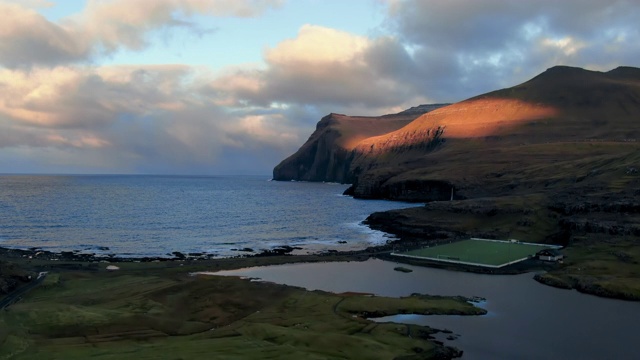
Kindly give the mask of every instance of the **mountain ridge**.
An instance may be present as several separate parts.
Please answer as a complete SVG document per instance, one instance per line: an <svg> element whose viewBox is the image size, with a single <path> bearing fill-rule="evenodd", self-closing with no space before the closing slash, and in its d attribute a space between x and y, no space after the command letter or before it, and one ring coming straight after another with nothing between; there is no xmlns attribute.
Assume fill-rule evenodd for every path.
<svg viewBox="0 0 640 360"><path fill-rule="evenodd" d="M520 156L511 156L511 162L544 162L547 158L538 158L522 147L577 142L636 142L640 137L640 81L618 78L616 72L603 73L565 67L554 67L520 85L483 94L424 114L402 128L389 133L363 140L356 148L356 160L352 164L352 171L356 174L352 194L359 197L386 197L399 200L426 201L435 200L426 194L422 197L416 193L404 197L380 190L392 179L399 180L405 173L413 173L414 180L429 177L439 181L444 178L462 188L469 188L471 183L463 180L458 171L452 168L447 171L439 163L447 161L472 169L484 164L484 168L490 168L493 161L501 162L505 158L495 159L485 154L510 151ZM640 76L640 69L626 68L625 73ZM481 160L465 154L469 152L484 154ZM467 198L479 196L468 191L460 196ZM482 186L491 185L489 181L484 181ZM479 169L477 176L484 171Z"/></svg>

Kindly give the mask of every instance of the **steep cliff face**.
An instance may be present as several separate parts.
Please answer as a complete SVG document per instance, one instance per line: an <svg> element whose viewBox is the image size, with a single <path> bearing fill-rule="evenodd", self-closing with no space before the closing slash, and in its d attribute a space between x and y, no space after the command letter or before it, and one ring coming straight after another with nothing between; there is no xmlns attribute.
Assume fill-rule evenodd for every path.
<svg viewBox="0 0 640 360"><path fill-rule="evenodd" d="M419 116L443 106L445 104L430 104L417 106L399 113L377 117L368 117L350 116L332 113L322 118L314 132L303 146L295 153L276 166L273 172L273 179L284 181L294 180L303 181L321 181L347 183L352 182L354 178L351 169L351 163L354 157L353 148L364 139L394 131L406 125Z"/></svg>
<svg viewBox="0 0 640 360"><path fill-rule="evenodd" d="M315 131L304 145L295 153L275 167L273 174L273 180L282 180L346 182L348 178L349 152L345 147L340 145L339 141L342 136L340 132L340 123L344 115L330 114L321 119L317 126Z"/></svg>

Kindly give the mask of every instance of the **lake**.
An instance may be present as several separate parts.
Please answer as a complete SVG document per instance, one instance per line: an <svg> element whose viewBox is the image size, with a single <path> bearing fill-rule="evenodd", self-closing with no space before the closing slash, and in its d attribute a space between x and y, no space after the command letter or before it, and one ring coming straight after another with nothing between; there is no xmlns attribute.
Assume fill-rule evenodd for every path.
<svg viewBox="0 0 640 360"><path fill-rule="evenodd" d="M338 293L347 291L371 293L382 296L400 297L416 293L439 295L479 296L487 300L480 305L489 311L486 316L428 316L406 315L393 316L376 320L421 324L441 329L448 329L461 336L457 339L444 342L464 351L463 359L639 359L637 345L640 335L637 330L640 317L640 303L601 298L572 291L553 288L532 281L533 274L509 275L486 275L404 265L414 272L404 273L392 270L397 264L393 262L371 259L365 262L315 263L260 267L220 272L215 274L259 278L266 281Z"/></svg>

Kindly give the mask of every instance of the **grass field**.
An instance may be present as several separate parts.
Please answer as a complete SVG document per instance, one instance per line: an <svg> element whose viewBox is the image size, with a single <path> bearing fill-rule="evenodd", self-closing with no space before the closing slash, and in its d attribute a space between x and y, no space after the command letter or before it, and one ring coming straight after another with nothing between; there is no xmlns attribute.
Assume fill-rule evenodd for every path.
<svg viewBox="0 0 640 360"><path fill-rule="evenodd" d="M483 266L492 266L499 267L514 261L534 255L539 251L545 248L545 246L516 242L479 240L471 239L452 243L425 248L410 251L399 254L450 262L454 261L475 264Z"/></svg>
<svg viewBox="0 0 640 360"><path fill-rule="evenodd" d="M91 271L50 272L43 283L26 294L23 299L0 312L0 360L147 359L380 359L423 359L440 358L445 347L428 340L433 329L417 325L373 322L366 317L392 315L404 313L423 314L458 314L479 315L487 312L460 298L412 295L404 298L391 298L353 294L334 294L224 276L190 276L191 266L177 267L177 263L119 263L121 270L107 273L105 264ZM198 264L193 267L202 270Z"/></svg>

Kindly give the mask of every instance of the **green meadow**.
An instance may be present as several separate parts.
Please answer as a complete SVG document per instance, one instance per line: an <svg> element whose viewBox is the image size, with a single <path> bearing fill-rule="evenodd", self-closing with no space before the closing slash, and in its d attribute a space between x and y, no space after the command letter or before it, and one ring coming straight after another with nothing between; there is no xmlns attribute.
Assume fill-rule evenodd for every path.
<svg viewBox="0 0 640 360"><path fill-rule="evenodd" d="M427 327L388 323L376 323L366 318L404 313L429 314L460 314L477 315L486 312L458 298L420 296L416 295L404 298L390 298L353 294L335 294L229 277L188 275L187 269L165 268L158 266L131 265L123 264L121 271L108 272L102 268L96 271L66 271L50 273L42 284L25 295L23 299L0 312L0 359L217 359L373 359L388 358L427 359L441 356L451 350L429 341L428 336L435 331Z"/></svg>

